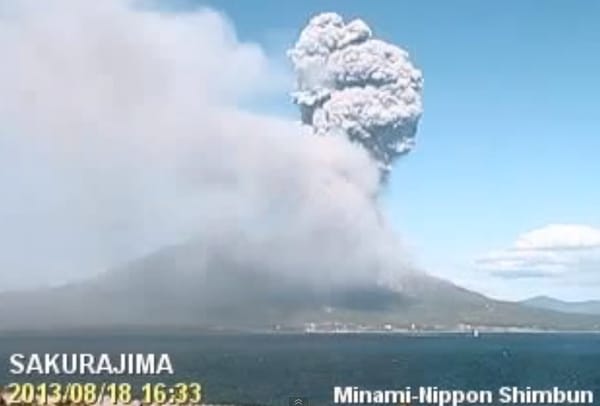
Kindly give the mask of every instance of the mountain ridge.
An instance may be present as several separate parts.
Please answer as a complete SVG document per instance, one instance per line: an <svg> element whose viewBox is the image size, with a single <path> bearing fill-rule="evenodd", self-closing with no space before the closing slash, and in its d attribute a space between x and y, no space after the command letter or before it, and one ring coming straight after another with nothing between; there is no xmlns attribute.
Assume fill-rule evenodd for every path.
<svg viewBox="0 0 600 406"><path fill-rule="evenodd" d="M541 295L543 296L536 296L521 302L525 306L542 309L551 310L564 313L600 315L600 300L574 301L564 301L547 296Z"/></svg>

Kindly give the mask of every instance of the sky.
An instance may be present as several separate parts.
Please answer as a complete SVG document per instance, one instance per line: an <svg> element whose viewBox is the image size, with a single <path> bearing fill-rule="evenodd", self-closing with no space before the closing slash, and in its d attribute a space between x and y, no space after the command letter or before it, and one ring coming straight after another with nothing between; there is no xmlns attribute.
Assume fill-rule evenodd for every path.
<svg viewBox="0 0 600 406"><path fill-rule="evenodd" d="M260 1L245 2L209 1L204 3L223 11L234 23L240 38L260 42L276 61L296 38L298 31L313 14L331 10L349 19L360 18L366 21L377 35L406 49L425 76L424 113L419 127L416 149L398 162L384 196L387 213L425 270L496 297L520 299L538 293L570 300L600 299L600 261L590 259L593 275L582 277L574 264L558 279L555 274L532 277L527 261L515 264L523 273L504 268L503 264L480 266L488 256L503 252L508 255L522 234L553 225L571 225L600 229L600 190L597 179L600 169L600 120L597 98L600 92L600 28L597 23L600 13L600 4L593 2L564 2L510 1L409 2L319 1L298 2ZM261 107L284 115L297 113L284 94ZM179 7L187 7L198 2L180 2ZM576 226L572 231L577 236L582 230ZM598 253L586 252L586 259Z"/></svg>
<svg viewBox="0 0 600 406"><path fill-rule="evenodd" d="M367 22L377 37L406 49L424 77L423 113L414 151L398 160L381 197L385 213L420 269L497 298L516 300L542 294L568 300L600 299L600 191L596 178L600 170L600 161L596 157L600 148L600 119L596 99L600 91L600 4L594 2L545 1L542 6L535 0L493 2L471 1L442 2L368 1L315 1L153 0L159 10L185 12L207 7L221 11L229 21L241 43L255 44L264 51L269 68L269 86L241 100L242 109L298 121L299 115L288 94L293 86L293 73L286 54L311 16L329 10L349 19L360 18ZM9 239L23 251L7 250L5 258L24 256L27 241L39 238L57 258L66 258L53 234L61 222L37 230L35 236L11 221L10 211L19 209L20 200L8 193L0 219L11 233L0 234L0 240ZM52 188L51 176L60 176L36 167L38 150L0 175L0 184L9 192L15 190L9 179L31 178ZM117 248L111 247L111 262L128 257L115 251L131 252L136 233L125 229ZM40 271L20 270L9 276L8 286L20 287L33 277L43 279ZM22 146L0 137L0 159L10 163ZM262 59L242 68L261 70ZM74 254L71 264L57 266L81 267ZM257 80L253 72L243 72L248 81ZM232 77L236 77L242 64L231 67ZM76 246L79 231L69 234ZM51 258L40 256L38 268ZM26 182L17 190L28 195ZM85 210L99 210L100 201ZM124 178L121 187L126 191L128 184ZM77 224L76 228L98 225ZM59 189L53 200L62 196Z"/></svg>

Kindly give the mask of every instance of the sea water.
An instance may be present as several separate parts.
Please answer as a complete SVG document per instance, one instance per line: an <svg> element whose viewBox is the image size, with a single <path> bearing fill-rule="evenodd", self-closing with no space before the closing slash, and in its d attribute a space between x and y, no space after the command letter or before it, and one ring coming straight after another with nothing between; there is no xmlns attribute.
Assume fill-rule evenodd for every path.
<svg viewBox="0 0 600 406"><path fill-rule="evenodd" d="M202 384L205 400L212 403L225 402L252 404L287 405L290 397L304 397L312 405L333 404L333 388L352 386L373 390L433 387L451 390L495 391L505 386L526 387L540 389L558 387L564 389L593 390L600 402L600 334L482 334L477 339L470 335L452 334L427 335L371 334L122 334L117 333L87 334L27 334L0 336L0 382L6 384L15 378L8 373L9 355L16 353L169 353L176 374L164 376L108 377L96 376L80 377L52 377L51 381L126 381L138 386L148 382L198 382ZM30 376L27 381L45 382L51 378Z"/></svg>

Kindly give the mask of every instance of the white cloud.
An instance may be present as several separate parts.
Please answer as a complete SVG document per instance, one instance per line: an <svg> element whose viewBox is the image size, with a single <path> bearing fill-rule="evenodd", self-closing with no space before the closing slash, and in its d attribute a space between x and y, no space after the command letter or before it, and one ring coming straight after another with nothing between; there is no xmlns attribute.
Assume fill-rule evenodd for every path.
<svg viewBox="0 0 600 406"><path fill-rule="evenodd" d="M475 261L478 267L500 277L513 278L549 277L560 279L568 278L588 283L591 277L600 279L600 238L600 229L585 225L561 224L554 224L527 232L519 236L511 247L506 249L489 253Z"/></svg>
<svg viewBox="0 0 600 406"><path fill-rule="evenodd" d="M600 229L584 225L553 224L531 231L520 236L515 244L515 248L521 250L540 250L587 249L600 248Z"/></svg>

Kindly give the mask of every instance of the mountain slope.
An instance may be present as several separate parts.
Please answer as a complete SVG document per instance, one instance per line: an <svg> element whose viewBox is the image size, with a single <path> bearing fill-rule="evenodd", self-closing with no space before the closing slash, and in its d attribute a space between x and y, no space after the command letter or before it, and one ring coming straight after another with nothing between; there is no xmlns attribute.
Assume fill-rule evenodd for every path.
<svg viewBox="0 0 600 406"><path fill-rule="evenodd" d="M600 301L592 301L570 302L563 301L545 296L538 296L521 302L523 305L534 308L550 310L566 313L587 314L600 315Z"/></svg>
<svg viewBox="0 0 600 406"><path fill-rule="evenodd" d="M233 268L226 258L207 258L197 254L202 251L192 244L168 248L87 281L47 290L0 294L0 330L119 326L163 328L186 327L209 327L245 329L268 328L278 324L291 328L302 328L306 322L325 323L341 322L356 325L380 326L385 323L407 328L414 324L421 329L455 329L462 325L490 327L567 330L600 330L600 317L593 315L571 315L509 302L496 301L433 277L416 273L406 275L401 291L395 291L375 285L338 287L334 289L316 287L256 269L247 269L242 265Z"/></svg>

